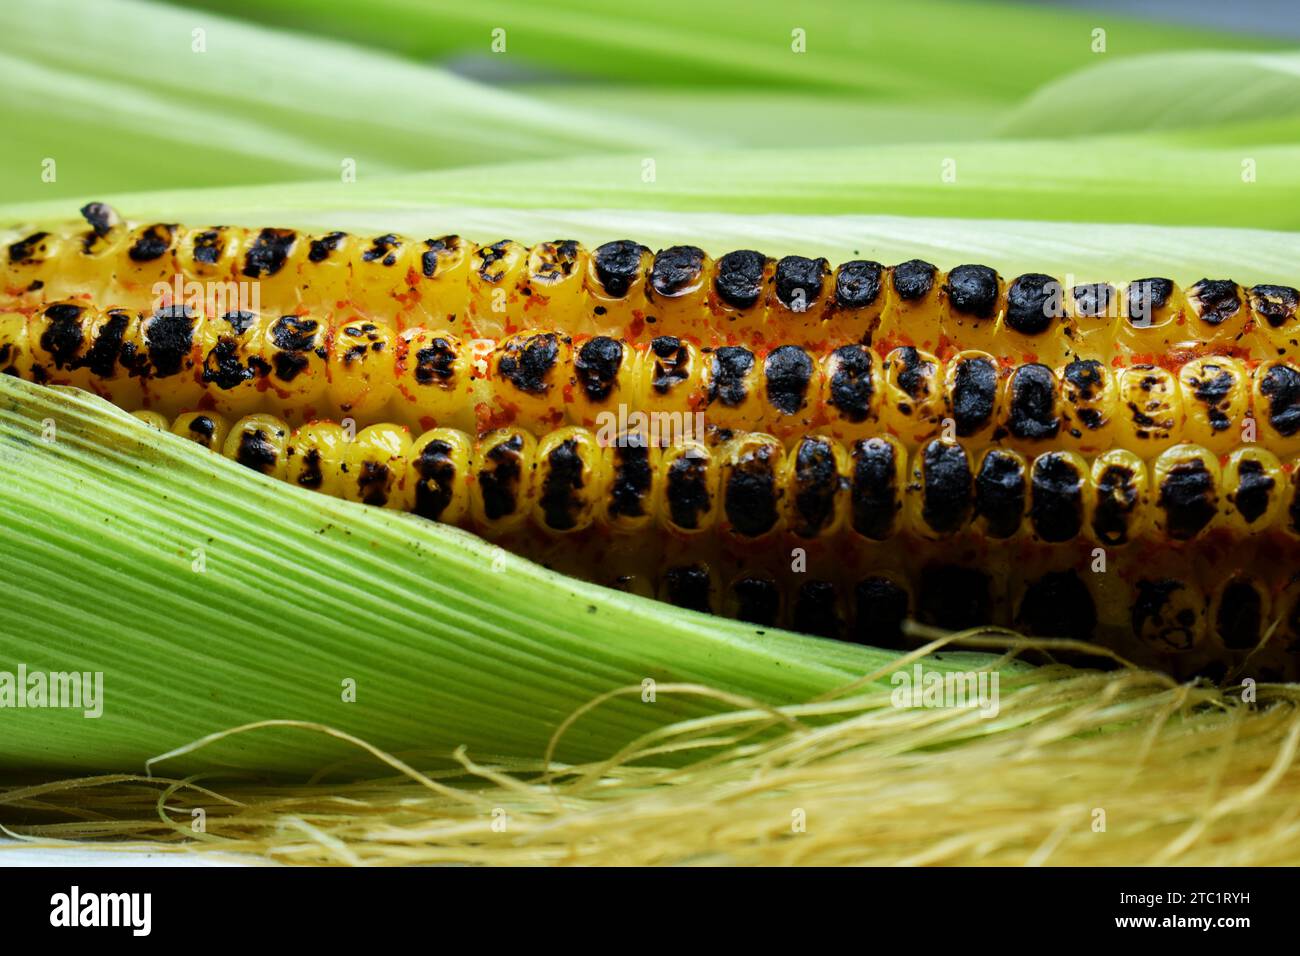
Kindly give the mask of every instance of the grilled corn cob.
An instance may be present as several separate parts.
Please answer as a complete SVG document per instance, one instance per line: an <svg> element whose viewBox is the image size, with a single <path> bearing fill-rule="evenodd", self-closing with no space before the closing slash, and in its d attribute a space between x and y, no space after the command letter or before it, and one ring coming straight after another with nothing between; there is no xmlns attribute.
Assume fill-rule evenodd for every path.
<svg viewBox="0 0 1300 956"><path fill-rule="evenodd" d="M1141 278L1118 287L1105 283L1069 283L1038 273L1005 279L987 265L958 265L946 272L920 259L891 266L860 259L838 264L792 255L776 260L749 249L714 257L696 246L675 246L655 252L630 240L612 241L590 251L573 241L544 242L530 248L509 240L479 246L455 235L420 240L389 234L365 238L340 232L312 235L281 228L187 227L164 223L130 226L102 203L83 208L84 225L34 232L10 242L0 258L0 308L30 308L64 298L88 296L143 315L201 298L212 316L259 309L245 304L252 297L268 315L313 314L324 326L359 319L400 331L413 326L449 329L463 339L500 339L526 329L554 328L579 337L607 336L642 345L657 336L673 336L710 348L739 344L764 353L783 342L822 352L844 344L872 344L880 354L905 345L946 358L952 351L986 350L1020 364L1041 362L1053 368L1077 359L1177 365L1204 353L1262 360L1296 348L1298 291L1288 286L1260 285L1245 290L1230 280L1204 278L1185 290L1166 277Z"/></svg>
<svg viewBox="0 0 1300 956"><path fill-rule="evenodd" d="M1183 673L1251 667L1256 675L1295 674L1300 641L1300 426L1297 290L1205 279L1184 290L1165 278L1069 286L1041 273L1005 279L988 266L828 261L741 251L715 258L690 245L658 251L624 240L588 251L575 242L474 245L454 236L417 242L401 237L304 236L283 229L128 227L104 206L86 208L90 230L34 234L10 246L0 287L0 372L94 390L156 426L190 438L255 470L309 489L464 526L559 569L697 609L844 639L897 644L907 616L954 628L999 622L1031 633L1106 641L1133 657ZM184 299L176 277L192 283L254 282L261 308L217 308Z"/></svg>
<svg viewBox="0 0 1300 956"><path fill-rule="evenodd" d="M1186 673L1247 664L1258 674L1293 675L1300 636L1300 593L1291 570L1300 554L1300 509L1294 460L1284 466L1264 449L1241 447L1220 460L1200 446L1178 444L1148 464L1129 450L1113 449L1089 461L1074 452L1048 451L1033 458L995 445L975 461L959 441L934 439L910 457L898 440L872 436L847 447L826 436L806 436L788 452L771 436L750 432L715 448L699 443L664 450L635 442L603 447L590 430L567 425L539 441L522 428L501 429L478 440L454 429L436 428L412 441L402 426L373 426L349 440L337 424L317 422L295 429L260 413L233 423L193 414L179 417L172 429L211 447L209 434L226 434L224 453L254 468L313 489L462 525L558 568L691 607L840 638L899 643L907 615L952 628L999 622L1033 633L1108 641L1133 657ZM1097 569L1097 554L1106 554L1113 567ZM801 551L805 559L797 570L787 557ZM1223 571L1223 558L1231 552L1233 570Z"/></svg>
<svg viewBox="0 0 1300 956"><path fill-rule="evenodd" d="M567 424L596 429L606 434L636 428L661 445L687 438L717 442L736 432L764 431L790 447L806 434L824 434L845 442L872 435L891 435L912 451L936 437L958 438L972 453L995 443L1032 455L1052 447L1089 456L1119 446L1150 460L1179 442L1192 442L1222 456L1245 441L1285 458L1300 452L1300 368L1285 356L1257 362L1229 356L1202 356L1175 367L1143 363L1110 367L1094 359L1076 359L1055 368L1039 363L1013 364L984 351L961 350L944 359L906 345L882 354L861 343L818 352L788 343L758 353L744 346L700 348L688 340L659 335L643 347L604 335L583 339L557 331L529 331L499 340L464 340L448 331L414 327L401 332L360 319L332 327L307 316L261 317L239 312L211 320L181 305L140 317L120 308L98 309L81 300L61 300L30 312L0 313L0 370L45 383L70 384L96 391L118 404L164 411L217 411L231 416L261 410L298 423L331 416L349 418L363 426L393 420L418 431L445 425L480 434L502 427L523 427L539 437Z"/></svg>

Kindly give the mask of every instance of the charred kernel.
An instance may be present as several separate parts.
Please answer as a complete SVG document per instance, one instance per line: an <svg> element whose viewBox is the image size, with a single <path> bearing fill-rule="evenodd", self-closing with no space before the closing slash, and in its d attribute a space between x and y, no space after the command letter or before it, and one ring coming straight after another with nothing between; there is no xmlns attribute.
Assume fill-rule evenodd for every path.
<svg viewBox="0 0 1300 956"><path fill-rule="evenodd" d="M1156 313L1167 305L1174 291L1174 283L1166 278L1145 278L1130 283L1127 290L1127 313L1130 323L1137 326L1149 325Z"/></svg>
<svg viewBox="0 0 1300 956"><path fill-rule="evenodd" d="M1245 458L1238 463L1238 480L1234 494L1234 501L1236 509L1247 522L1252 524L1268 510L1271 501L1275 483L1262 462L1254 459Z"/></svg>
<svg viewBox="0 0 1300 956"><path fill-rule="evenodd" d="M291 230L284 229L264 228L259 233L255 241L246 253L242 272L244 276L251 278L263 278L276 275L283 267L297 238L296 233Z"/></svg>
<svg viewBox="0 0 1300 956"><path fill-rule="evenodd" d="M446 383L455 376L455 369L458 353L455 343L447 338L436 337L426 346L415 351L414 376L417 383L421 385L428 385ZM372 349L378 346L382 349L382 343L371 343Z"/></svg>
<svg viewBox="0 0 1300 956"><path fill-rule="evenodd" d="M884 576L872 576L862 579L854 587L855 623L853 638L856 642L889 649L902 649L905 645L902 627L909 615L909 594L894 581Z"/></svg>
<svg viewBox="0 0 1300 956"><path fill-rule="evenodd" d="M690 289L701 277L705 254L701 249L691 246L674 246L656 253L650 275L650 287L656 294L667 297L678 296Z"/></svg>
<svg viewBox="0 0 1300 956"><path fill-rule="evenodd" d="M664 573L665 599L675 606L708 614L712 609L713 587L712 576L707 566L700 564L692 564L671 567Z"/></svg>
<svg viewBox="0 0 1300 956"><path fill-rule="evenodd" d="M948 630L962 630L990 624L992 603L989 575L976 569L952 565L928 566L921 572L918 599L918 613L924 621Z"/></svg>
<svg viewBox="0 0 1300 956"><path fill-rule="evenodd" d="M968 437L977 433L992 421L995 409L998 381L998 373L994 364L988 357L960 357L954 364L949 393L957 437Z"/></svg>
<svg viewBox="0 0 1300 956"><path fill-rule="evenodd" d="M561 282L567 277L573 275L579 264L580 245L575 240L556 240L535 246L530 258L532 281L543 286L552 286Z"/></svg>
<svg viewBox="0 0 1300 956"><path fill-rule="evenodd" d="M841 264L836 273L834 302L837 307L844 309L865 309L876 303L881 291L884 271L884 267L878 262L866 260L855 260Z"/></svg>
<svg viewBox="0 0 1300 956"><path fill-rule="evenodd" d="M1176 540L1189 540L1199 534L1216 517L1218 500L1215 475L1208 469L1201 457L1192 456L1180 459L1173 459L1162 469L1157 461L1159 488L1158 504L1165 514L1165 530L1169 537Z"/></svg>
<svg viewBox="0 0 1300 956"><path fill-rule="evenodd" d="M623 357L623 345L618 340L605 336L598 336L583 344L576 354L574 365L576 375L585 395L593 402L601 402L609 397L615 385Z"/></svg>
<svg viewBox="0 0 1300 956"><path fill-rule="evenodd" d="M40 348L50 355L56 370L71 369L80 355L84 343L82 326L84 307L74 303L55 303L45 308L42 314L47 324L39 339Z"/></svg>
<svg viewBox="0 0 1300 956"><path fill-rule="evenodd" d="M1202 279L1190 288L1189 294L1203 321L1210 325L1216 326L1238 314L1242 304L1239 287L1232 280L1216 280Z"/></svg>
<svg viewBox="0 0 1300 956"><path fill-rule="evenodd" d="M308 260L313 263L320 263L329 258L347 236L344 232L335 231L309 241Z"/></svg>
<svg viewBox="0 0 1300 956"><path fill-rule="evenodd" d="M343 446L341 471L343 477L341 485L344 498L373 506L394 508L408 506L407 496L403 490L407 483L411 446L409 434L404 427L380 424L365 427Z"/></svg>
<svg viewBox="0 0 1300 956"><path fill-rule="evenodd" d="M322 486L324 479L321 451L312 447L304 452L301 461L300 469L296 482L299 486L313 490L319 490Z"/></svg>
<svg viewBox="0 0 1300 956"><path fill-rule="evenodd" d="M276 349L272 363L276 376L286 382L291 381L308 366L308 360L302 353L312 351L317 343L318 323L314 320L293 315L279 317L271 327L270 338Z"/></svg>
<svg viewBox="0 0 1300 956"><path fill-rule="evenodd" d="M752 250L739 250L727 254L718 260L714 284L715 290L720 300L736 309L746 309L755 306L761 294L763 278L768 259L763 254Z"/></svg>
<svg viewBox="0 0 1300 956"><path fill-rule="evenodd" d="M205 442L211 442L216 432L216 424L213 419L205 415L197 415L189 421L188 430L195 437Z"/></svg>
<svg viewBox="0 0 1300 956"><path fill-rule="evenodd" d="M838 638L842 630L842 623L835 586L830 581L814 580L802 583L796 592L791 613L793 630L829 638Z"/></svg>
<svg viewBox="0 0 1300 956"><path fill-rule="evenodd" d="M1198 615L1192 605L1190 589L1181 581L1169 578L1143 579L1136 582L1136 593L1130 614L1132 630L1150 643L1168 649L1179 651L1191 649L1196 644Z"/></svg>
<svg viewBox="0 0 1300 956"><path fill-rule="evenodd" d="M510 263L508 257L515 245L511 240L501 240L492 244L477 248L474 253L474 259L476 263L476 275L485 283L493 284L501 282L509 270Z"/></svg>
<svg viewBox="0 0 1300 956"><path fill-rule="evenodd" d="M1213 360L1202 360L1182 366L1180 378L1187 386L1192 396L1203 405L1210 427L1215 431L1223 431L1231 427L1232 421L1226 411L1229 407L1231 398L1241 381L1230 364Z"/></svg>
<svg viewBox="0 0 1300 956"><path fill-rule="evenodd" d="M916 348L909 346L896 349L892 354L896 356L900 366L897 378L898 386L910 397L917 402L923 399L929 394L929 386L933 367L931 363L924 361Z"/></svg>
<svg viewBox="0 0 1300 956"><path fill-rule="evenodd" d="M10 262L14 264L30 264L37 261L36 257L46 239L51 235L47 232L36 232L8 246L8 257Z"/></svg>
<svg viewBox="0 0 1300 956"><path fill-rule="evenodd" d="M650 457L650 449L643 444L629 442L612 447L613 466L607 506L607 513L611 519L635 519L647 515L651 507L651 494L653 486L654 470Z"/></svg>
<svg viewBox="0 0 1300 956"><path fill-rule="evenodd" d="M713 497L710 485L710 461L707 452L701 449L689 448L671 459L666 469L665 500L668 516L673 526L686 531L700 530L704 518L709 515L713 507Z"/></svg>
<svg viewBox="0 0 1300 956"><path fill-rule="evenodd" d="M1259 385L1259 391L1268 401L1268 419L1273 428L1282 436L1289 437L1300 431L1300 371L1287 364L1274 364L1267 369Z"/></svg>
<svg viewBox="0 0 1300 956"><path fill-rule="evenodd" d="M734 616L741 621L762 626L770 626L776 623L780 611L781 601L780 590L775 581L769 578L756 576L743 576L732 584L731 590L734 601Z"/></svg>
<svg viewBox="0 0 1300 956"><path fill-rule="evenodd" d="M780 448L772 442L737 439L725 467L724 510L733 530L744 537L759 537L774 529L778 519L777 503L779 490L776 478L776 467Z"/></svg>
<svg viewBox="0 0 1300 956"><path fill-rule="evenodd" d="M254 312L242 311L231 311L224 314L222 318L230 327L231 331L237 335L242 335L252 327L257 320L257 316Z"/></svg>
<svg viewBox="0 0 1300 956"><path fill-rule="evenodd" d="M975 514L983 520L987 535L996 539L1009 538L1019 530L1024 515L1028 484L1025 461L1018 455L1010 451L994 448L985 453L975 480Z"/></svg>
<svg viewBox="0 0 1300 956"><path fill-rule="evenodd" d="M1076 359L1064 367L1063 376L1073 395L1083 401L1093 401L1102 393L1106 385L1105 368L1100 361L1089 359ZM1086 422L1091 428L1097 425Z"/></svg>
<svg viewBox="0 0 1300 956"><path fill-rule="evenodd" d="M1040 441L1055 438L1060 430L1060 419L1056 407L1056 380L1050 368L1040 364L1032 363L1018 367L1012 374L1009 386L1010 403L1007 427L1015 437L1027 440Z"/></svg>
<svg viewBox="0 0 1300 956"><path fill-rule="evenodd" d="M970 463L964 448L956 443L936 439L928 443L921 452L922 500L922 518L931 530L940 534L949 534L960 530L970 520L972 481Z"/></svg>
<svg viewBox="0 0 1300 956"><path fill-rule="evenodd" d="M1031 498L1030 517L1035 533L1044 541L1061 542L1073 539L1081 531L1084 518L1084 476L1078 463L1067 453L1051 452L1036 457L1031 472Z"/></svg>
<svg viewBox="0 0 1300 956"><path fill-rule="evenodd" d="M713 353L712 372L709 383L708 400L711 405L716 400L729 407L738 407L748 398L745 383L746 378L754 367L755 357L747 348L736 346L725 346L718 349Z"/></svg>
<svg viewBox="0 0 1300 956"><path fill-rule="evenodd" d="M477 474L477 486L480 490L484 517L489 521L496 521L518 513L523 482L523 469L525 461L525 441L521 434L513 432L495 441L490 441Z"/></svg>
<svg viewBox="0 0 1300 956"><path fill-rule="evenodd" d="M110 206L101 202L92 202L83 206L79 211L96 235L102 238L107 235L120 222L117 212Z"/></svg>
<svg viewBox="0 0 1300 956"><path fill-rule="evenodd" d="M109 379L115 377L119 361L128 368L139 364L131 361L132 356L123 352L127 349L127 335L133 316L125 310L114 309L105 314L105 319L86 354L77 364L86 367L96 378Z"/></svg>
<svg viewBox="0 0 1300 956"><path fill-rule="evenodd" d="M280 462L284 436L282 430L278 435L269 427L249 427L237 430L231 437L237 437L236 453L233 457L240 464L264 474L271 474Z"/></svg>
<svg viewBox="0 0 1300 956"><path fill-rule="evenodd" d="M1031 635L1054 638L1069 638L1082 641L1093 640L1097 622L1097 610L1092 594L1076 572L1068 570L1048 573L1028 584L1016 616L1017 625Z"/></svg>
<svg viewBox="0 0 1300 956"><path fill-rule="evenodd" d="M813 370L813 361L804 349L793 345L783 345L770 352L764 363L767 397L769 403L781 413L787 415L795 415L806 406L808 388Z"/></svg>
<svg viewBox="0 0 1300 956"><path fill-rule="evenodd" d="M427 519L451 523L462 523L470 507L469 493L472 451L472 442L465 433L442 427L423 433L408 450L409 473L405 481L403 506L408 510Z"/></svg>
<svg viewBox="0 0 1300 956"><path fill-rule="evenodd" d="M1061 289L1059 282L1053 277L1042 274L1028 274L1017 277L1009 286L1006 316L1006 326L1025 335L1039 335L1046 331L1062 312Z"/></svg>
<svg viewBox="0 0 1300 956"><path fill-rule="evenodd" d="M435 239L428 239L424 241L425 250L420 254L421 273L425 279L433 279L438 273L439 263L442 257L453 254L462 248L464 241L458 235L448 235Z"/></svg>
<svg viewBox="0 0 1300 956"><path fill-rule="evenodd" d="M928 295L934 284L937 272L936 266L923 260L913 259L892 267L891 276L895 292L902 301L916 301Z"/></svg>
<svg viewBox="0 0 1300 956"><path fill-rule="evenodd" d="M837 499L841 489L841 476L832 443L827 439L815 436L805 436L796 447L794 454L794 466L790 491L795 521L793 529L796 535L807 538L815 538L835 523Z"/></svg>
<svg viewBox="0 0 1300 956"><path fill-rule="evenodd" d="M874 540L884 540L892 533L899 508L898 463L896 446L885 439L872 437L857 442L852 449L850 500L853 529L859 534Z"/></svg>
<svg viewBox="0 0 1300 956"><path fill-rule="evenodd" d="M654 391L662 395L667 393L675 386L689 378L691 372L690 363L691 353L689 348L678 338L670 336L659 336L652 341L650 351L654 355L650 383Z"/></svg>
<svg viewBox="0 0 1300 956"><path fill-rule="evenodd" d="M1300 305L1300 292L1290 286L1266 285L1255 285L1249 290L1252 309L1266 321L1270 327L1278 330L1295 319L1297 309Z"/></svg>
<svg viewBox="0 0 1300 956"><path fill-rule="evenodd" d="M991 319L996 313L1000 291L1000 280L997 272L988 266L973 264L956 266L948 273L945 290L952 311L979 319Z"/></svg>
<svg viewBox="0 0 1300 956"><path fill-rule="evenodd" d="M135 241L128 250L128 256L133 262L140 263L152 262L161 258L171 247L175 233L175 226L167 224L155 224L140 231Z"/></svg>
<svg viewBox="0 0 1300 956"><path fill-rule="evenodd" d="M193 346L195 316L188 306L173 305L159 309L145 324L144 334L147 354L155 376L161 378L168 377L180 373Z"/></svg>
<svg viewBox="0 0 1300 956"><path fill-rule="evenodd" d="M1133 516L1140 497L1136 474L1131 467L1119 463L1106 465L1100 469L1095 481L1096 493L1096 503L1093 514L1092 529L1098 540L1105 544L1117 545L1125 543L1130 539Z"/></svg>
<svg viewBox="0 0 1300 956"><path fill-rule="evenodd" d="M1117 295L1115 287L1105 283L1075 285L1071 291L1076 315L1082 318L1106 318L1112 315Z"/></svg>
<svg viewBox="0 0 1300 956"><path fill-rule="evenodd" d="M578 525L582 508L581 493L586 483L586 465L580 453L578 442L573 437L562 441L544 454L544 475L541 485L539 503L547 527L560 531L574 530Z"/></svg>
<svg viewBox="0 0 1300 956"><path fill-rule="evenodd" d="M546 394L551 388L550 376L557 363L559 352L557 333L539 333L531 336L513 339L507 343L498 363L498 370L502 377L509 381L520 391L538 396Z"/></svg>
<svg viewBox="0 0 1300 956"><path fill-rule="evenodd" d="M455 493L458 470L452 456L454 447L448 442L437 438L427 442L414 458L412 465L416 478L413 513L431 520L440 520L453 499Z"/></svg>
<svg viewBox="0 0 1300 956"><path fill-rule="evenodd" d="M373 238L369 247L362 252L361 260L365 262L376 262L389 268L396 263L403 242L394 234L385 234ZM489 279L489 258L493 264L505 254L505 248L509 242L504 241L488 248L492 251L484 257L484 265L481 273L485 279Z"/></svg>
<svg viewBox="0 0 1300 956"><path fill-rule="evenodd" d="M603 244L595 250L592 260L597 278L606 294L613 298L624 298L639 275L643 255L648 251L646 247L629 240L621 240Z"/></svg>
<svg viewBox="0 0 1300 956"><path fill-rule="evenodd" d="M193 257L196 262L205 265L214 265L220 260L222 252L222 233L219 229L202 231L193 237Z"/></svg>
<svg viewBox="0 0 1300 956"><path fill-rule="evenodd" d="M829 265L826 259L811 259L799 256L785 256L777 262L775 272L775 288L777 300L791 311L804 312L821 294L825 278L829 270Z"/></svg>
<svg viewBox="0 0 1300 956"><path fill-rule="evenodd" d="M833 354L833 368L829 383L829 403L846 421L857 424L866 421L870 414L873 391L872 373L875 355L869 347L861 345L846 345L836 349Z"/></svg>
<svg viewBox="0 0 1300 956"><path fill-rule="evenodd" d="M1215 619L1215 631L1225 647L1232 650L1250 650L1258 644L1262 632L1263 618L1263 600L1257 587L1249 581L1237 577L1225 586L1219 598Z"/></svg>

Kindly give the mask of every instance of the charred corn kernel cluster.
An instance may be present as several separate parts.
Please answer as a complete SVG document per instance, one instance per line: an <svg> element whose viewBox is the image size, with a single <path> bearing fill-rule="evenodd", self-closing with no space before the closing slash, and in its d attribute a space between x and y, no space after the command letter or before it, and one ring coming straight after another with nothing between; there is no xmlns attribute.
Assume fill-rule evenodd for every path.
<svg viewBox="0 0 1300 956"><path fill-rule="evenodd" d="M31 235L9 246L0 289L0 372L93 390L148 420L263 473L309 489L463 526L570 574L764 625L880 644L901 642L901 622L912 616L950 629L997 623L1035 634L1095 640L1180 674L1251 667L1253 676L1298 676L1300 625L1300 293L1288 287L1203 279L1186 289L1159 277L1113 286L1030 274L1006 280L988 266L828 261L739 250L715 259L691 245L657 251L623 240L588 251L576 242L474 245L453 235L433 240L123 223L97 203L83 210L90 228ZM183 283L249 283L261 297L257 308L187 300Z"/></svg>
<svg viewBox="0 0 1300 956"><path fill-rule="evenodd" d="M772 436L750 432L714 447L696 441L664 449L636 442L604 446L592 431L568 425L538 439L522 428L504 428L478 439L456 429L436 428L414 438L403 425L375 425L355 432L332 421L293 427L259 413L231 423L217 414L186 413L170 429L266 474L306 488L465 526L567 572L697 609L833 637L898 644L903 620L911 616L953 629L998 622L1031 633L1107 642L1135 658L1189 674L1250 664L1255 675L1294 675L1300 646L1300 471L1260 448L1238 448L1222 462L1203 447L1180 443L1148 462L1127 449L1112 449L1089 460L1075 452L1047 451L1032 458L1010 448L989 447L977 459L960 440L933 439L910 455L897 439L875 436L844 445L829 436L806 436L788 451ZM138 414L166 429L166 420L147 410Z"/></svg>
<svg viewBox="0 0 1300 956"><path fill-rule="evenodd" d="M734 541L760 541L784 534L803 541L875 543L903 536L934 543L972 533L987 541L1015 540L1048 545L1082 540L1111 549L1154 538L1172 546L1200 540L1239 541L1273 535L1300 542L1300 457L1283 461L1263 447L1243 446L1222 457L1197 444L1178 443L1148 461L1128 449L1114 448L1090 458L1060 449L1032 455L995 445L976 453L963 441L934 438L910 453L896 437L876 436L843 443L827 435L806 435L788 449L772 435L749 431L716 445L693 440L662 448L629 433L610 444L590 429L567 425L536 439L528 430L510 426L477 438L456 428L438 427L416 435L401 424L352 425L318 420L297 428L262 412L233 422L217 413L187 412L173 421L146 409L139 416L269 475L350 499L407 510L435 520L467 523L492 536L530 522L554 536L598 526L620 534L655 526L684 538L712 531Z"/></svg>
<svg viewBox="0 0 1300 956"><path fill-rule="evenodd" d="M364 237L338 232L312 235L282 228L188 227L166 223L132 226L102 203L83 208L84 223L54 231L37 231L11 242L0 259L0 307L23 308L84 295L142 315L202 297L212 317L259 309L269 315L312 314L323 324L341 324L356 318L399 331L412 327L448 329L464 339L499 339L529 328L554 328L579 337L607 336L638 344L666 335L711 348L742 345L763 353L784 342L823 352L842 344L871 344L880 355L904 345L946 358L952 351L985 350L1014 362L1061 366L1077 358L1129 364L1181 363L1204 353L1262 360L1293 350L1300 331L1300 292L1284 285L1259 285L1246 289L1227 279L1203 279L1185 290L1165 277L1142 278L1121 285L1069 281L1037 273L1005 278L987 265L965 264L946 271L919 259L890 266L861 258L839 264L793 255L777 259L746 249L715 257L692 245L653 251L633 241L620 239L589 250L574 241L543 242L530 248L508 239L480 246L454 235L419 240L392 234Z"/></svg>
<svg viewBox="0 0 1300 956"><path fill-rule="evenodd" d="M911 452L937 437L957 439L972 453L994 445L1032 454L1051 449L1088 456L1119 447L1150 460L1179 443L1196 443L1221 456L1244 444L1283 457L1300 453L1300 367L1286 355L1259 361L1221 355L1196 357L1178 365L1140 363L1112 366L1095 359L1075 359L1055 367L1039 362L1015 363L985 351L961 350L943 358L906 345L881 354L869 345L853 344L818 351L790 343L756 351L744 346L701 347L681 338L659 335L642 346L606 335L583 338L558 331L528 331L497 340L465 340L449 331L414 326L402 332L361 319L331 326L308 315L261 316L240 312L212 319L181 305L144 315L69 298L25 312L0 313L0 370L44 383L71 384L96 391L120 405L164 411L213 411L232 416L260 410L298 423L324 417L349 418L363 426L390 420L418 429L454 427L481 435L499 427L521 427L540 437L566 424L598 429L606 437L636 429L657 445L690 438L714 444L734 434L763 431L788 446L813 433L848 443L873 435L892 436Z"/></svg>

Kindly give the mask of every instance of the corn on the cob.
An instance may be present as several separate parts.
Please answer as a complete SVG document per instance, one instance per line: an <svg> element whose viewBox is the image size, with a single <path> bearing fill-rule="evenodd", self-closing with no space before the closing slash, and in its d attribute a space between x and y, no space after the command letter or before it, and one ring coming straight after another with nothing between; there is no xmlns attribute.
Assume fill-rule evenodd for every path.
<svg viewBox="0 0 1300 956"><path fill-rule="evenodd" d="M635 442L603 447L590 430L567 425L538 440L521 428L504 428L481 438L440 426L413 440L402 426L376 425L350 436L338 423L316 422L296 428L258 413L229 424L219 414L187 413L171 429L210 447L224 434L224 454L258 470L315 490L462 525L554 566L689 607L835 637L901 645L901 622L910 615L953 629L998 622L1033 633L1111 641L1131 656L1187 673L1250 660L1256 673L1294 674L1300 642L1300 577L1292 569L1300 551L1299 460L1283 465L1267 450L1242 446L1220 460L1202 447L1180 443L1148 463L1129 450L1113 449L1091 459L1056 449L1032 456L994 445L976 459L959 440L934 439L911 456L897 439L870 436L847 446L827 436L806 436L788 452L771 436L748 432L714 448L702 443L662 449ZM795 571L786 556L805 550L806 566ZM1097 571L1097 548L1104 548L1113 567ZM162 428L158 413L142 412Z"/></svg>
<svg viewBox="0 0 1300 956"><path fill-rule="evenodd" d="M1077 453L1053 450L1032 457L995 445L976 455L962 442L935 438L910 455L896 439L874 436L845 445L828 436L807 435L788 451L770 435L748 432L715 446L697 442L660 450L633 436L607 446L591 430L567 425L538 440L521 428L503 428L480 438L452 428L437 427L414 438L405 426L380 423L350 435L346 427L322 420L296 428L261 412L231 423L216 413L184 413L169 427L166 418L147 410L136 414L261 471L308 488L467 525L493 536L529 523L555 536L597 527L614 534L634 534L654 524L680 537L711 531L735 541L760 541L782 533L807 542L883 542L900 536L933 543L971 533L984 540L1053 544L1076 541L1114 548L1149 539L1172 545L1195 540L1241 541L1258 536L1300 541L1300 458L1284 463L1264 448L1241 447L1220 459L1201 446L1180 443L1147 462L1128 450L1113 449L1089 461Z"/></svg>
<svg viewBox="0 0 1300 956"><path fill-rule="evenodd" d="M1032 633L1102 640L1179 672L1242 664L1294 673L1300 638L1300 488L1300 292L1205 279L1185 290L1165 278L1069 286L1041 273L1006 280L988 266L963 265L946 272L918 259L895 266L733 252L715 259L692 245L652 251L627 240L588 251L575 242L475 246L454 236L428 240L159 225L129 229L104 207L87 207L90 232L34 235L10 248L0 299L0 372L94 390L145 419L270 475L310 489L465 526L559 569L698 609L841 638L897 643L906 616L953 628L1000 622ZM144 293L176 276L213 283L238 276L257 283L264 308L219 310Z"/></svg>
<svg viewBox="0 0 1300 956"><path fill-rule="evenodd" d="M264 411L297 423L332 416L367 425L390 419L420 430L443 425L481 434L498 427L523 427L538 437L569 423L610 433L637 426L661 444L687 437L715 442L737 432L762 431L790 446L805 434L825 434L844 442L879 433L896 437L911 451L938 436L960 439L972 452L994 443L1032 454L1052 447L1091 456L1117 445L1150 460L1178 442L1193 442L1221 455L1246 442L1284 457L1300 453L1300 368L1285 356L1257 362L1226 356L1197 357L1173 369L1145 363L1114 367L1086 358L1059 365L1005 363L986 351L962 350L944 360L906 345L883 355L860 343L818 352L788 343L758 353L740 345L705 350L684 339L660 335L643 347L604 335L583 339L557 331L526 332L500 340L464 340L448 331L414 328L401 332L360 320L332 327L306 316L260 317L238 312L211 320L182 307L168 307L142 317L118 308L100 310L81 300L62 300L29 313L0 313L0 369L37 381L87 387L126 407L239 414Z"/></svg>
<svg viewBox="0 0 1300 956"><path fill-rule="evenodd" d="M253 289L267 314L313 314L321 324L339 325L356 318L401 331L412 326L447 328L462 338L502 338L529 328L555 328L580 337L604 335L643 345L654 336L675 336L709 348L740 344L764 353L783 342L823 351L844 344L872 344L880 354L905 345L946 358L955 350L989 350L1019 364L1041 362L1055 368L1076 359L1180 364L1198 355L1217 354L1262 360L1295 347L1300 293L1288 286L1260 285L1245 290L1230 280L1204 279L1185 290L1165 277L1142 278L1118 287L1103 283L1074 283L1037 273L1006 279L986 265L958 265L947 272L919 259L891 266L857 259L833 267L827 260L790 256L775 260L749 249L714 257L694 246L675 246L655 252L630 240L611 241L590 252L575 241L556 240L529 248L508 240L477 246L457 236L419 240L388 234L365 238L337 232L316 236L279 228L187 227L165 223L131 226L101 203L82 210L88 225L33 233L11 243L0 258L0 308L29 308L72 296L112 302L134 313L150 314L162 305L189 304L187 282L227 299ZM215 316L239 309L209 309Z"/></svg>

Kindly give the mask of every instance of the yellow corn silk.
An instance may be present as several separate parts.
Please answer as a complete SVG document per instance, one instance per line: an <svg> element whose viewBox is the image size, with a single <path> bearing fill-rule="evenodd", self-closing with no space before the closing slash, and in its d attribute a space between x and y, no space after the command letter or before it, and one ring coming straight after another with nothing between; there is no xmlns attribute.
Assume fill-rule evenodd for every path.
<svg viewBox="0 0 1300 956"><path fill-rule="evenodd" d="M1300 364L1296 289L1204 279L1185 289L1165 278L1065 286L1045 273L1006 278L987 265L843 263L741 250L714 257L691 245L653 251L627 239L588 250L576 242L474 244L453 235L435 239L124 224L107 207L86 207L87 227L31 235L9 247L1 291L0 370L38 382L88 388L152 423L298 487L461 525L562 571L685 606L828 636L901 645L907 617L955 629L998 623L1036 634L1095 640L1171 670L1296 674L1300 587L1291 575L1300 554ZM255 282L257 308L214 308L214 296L186 297L194 285Z"/></svg>

